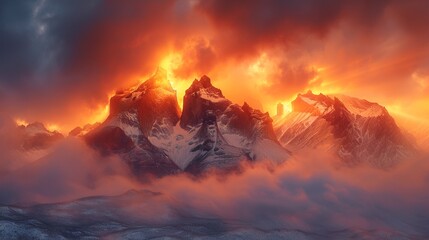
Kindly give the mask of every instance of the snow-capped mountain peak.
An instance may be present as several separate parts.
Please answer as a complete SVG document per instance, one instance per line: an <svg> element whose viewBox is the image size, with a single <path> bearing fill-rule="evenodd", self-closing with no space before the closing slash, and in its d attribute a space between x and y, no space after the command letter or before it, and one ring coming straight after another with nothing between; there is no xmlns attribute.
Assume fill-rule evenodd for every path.
<svg viewBox="0 0 429 240"><path fill-rule="evenodd" d="M153 76L143 83L135 90L129 90L117 92L117 94L110 99L110 113L109 118L113 117L123 112L136 111L138 121L140 124L141 131L147 136L152 134L153 126L155 122L167 122L168 125L174 126L179 121L180 109L177 101L176 92L172 87L167 77L167 72L159 67L154 76Z"/></svg>
<svg viewBox="0 0 429 240"><path fill-rule="evenodd" d="M314 115L320 115L328 113L332 111L333 110L334 100L322 94L316 95L310 91L305 94L298 94L298 97L293 101L292 102L292 111L299 112L308 112Z"/></svg>
<svg viewBox="0 0 429 240"><path fill-rule="evenodd" d="M203 99L210 101L222 101L226 100L221 90L213 86L209 77L205 75L203 75L200 79L200 80L195 79L192 84L186 91L186 95L197 95Z"/></svg>
<svg viewBox="0 0 429 240"><path fill-rule="evenodd" d="M182 128L189 128L196 125L201 123L206 111L213 111L218 118L221 112L224 112L227 107L232 104L229 100L224 97L221 90L213 86L211 82L210 78L204 75L198 80L195 79L190 87L186 91L184 98L183 108L183 112L181 118L180 124Z"/></svg>
<svg viewBox="0 0 429 240"><path fill-rule="evenodd" d="M414 151L413 146L403 134L385 108L376 103L373 103L366 100L340 95L329 96L321 94L316 95L311 92L304 94L299 94L296 99L292 102L292 112L280 119L276 119L275 126L276 135L283 146L293 150L297 150L308 147L313 148L323 148L333 152L348 164L354 165L361 162L368 162L372 165L383 168L391 166L406 156Z"/></svg>
<svg viewBox="0 0 429 240"><path fill-rule="evenodd" d="M367 100L351 97L344 95L333 95L333 97L335 97L341 100L341 101L352 114L357 115L364 117L375 117L379 116L388 115L386 108L382 106L377 103L367 101Z"/></svg>
<svg viewBox="0 0 429 240"><path fill-rule="evenodd" d="M145 82L139 86L139 90L142 91L149 89L160 88L164 89L171 92L175 92L168 78L168 75L166 70L160 67L158 67L154 75L149 79Z"/></svg>
<svg viewBox="0 0 429 240"><path fill-rule="evenodd" d="M198 80L194 80L192 84L186 91L184 98L183 112L179 119L180 114L175 91L173 90L164 70L158 69L156 74L143 83L137 88L119 92L110 99L110 114L106 121L85 136L88 144L106 154L119 154L130 165L134 172L141 173L149 172L158 175L170 174L179 171L187 171L193 173L198 173L215 168L228 171L239 167L242 160L274 159L277 164L284 161L290 156L289 152L280 145L276 138L272 125L272 120L269 114L252 108L245 102L242 106L233 103L224 96L221 90L213 86L209 77L204 75Z"/></svg>

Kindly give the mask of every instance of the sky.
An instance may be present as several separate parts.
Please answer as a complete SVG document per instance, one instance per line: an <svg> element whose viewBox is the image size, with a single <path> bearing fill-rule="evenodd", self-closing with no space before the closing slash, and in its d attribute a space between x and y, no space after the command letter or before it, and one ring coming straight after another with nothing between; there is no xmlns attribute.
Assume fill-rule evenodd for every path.
<svg viewBox="0 0 429 240"><path fill-rule="evenodd" d="M99 0L74 1L52 0L21 1L3 0L0 5L0 111L22 122L39 121L66 133L75 127L103 120L108 112L107 103L116 90L131 87L147 79L160 66L168 70L173 87L177 90L180 104L185 90L195 78L208 74L215 86L222 89L225 96L238 104L245 102L274 115L277 102L289 103L298 93L309 91L328 94L339 93L366 99L384 105L391 113L424 122L429 116L429 32L426 27L429 22L429 2L424 0L382 0L378 1L364 0L250 0L246 1L212 0L103 1Z"/></svg>

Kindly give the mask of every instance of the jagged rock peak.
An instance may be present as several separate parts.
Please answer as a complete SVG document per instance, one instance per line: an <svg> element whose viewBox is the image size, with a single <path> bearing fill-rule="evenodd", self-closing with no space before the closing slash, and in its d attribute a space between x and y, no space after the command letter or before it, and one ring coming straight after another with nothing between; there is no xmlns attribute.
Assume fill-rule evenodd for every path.
<svg viewBox="0 0 429 240"><path fill-rule="evenodd" d="M244 102L242 108L244 112L251 112L251 110L253 110L247 102Z"/></svg>
<svg viewBox="0 0 429 240"><path fill-rule="evenodd" d="M160 67L158 67L155 73L155 74L142 84L140 85L139 90L150 88L162 88L169 91L174 92L174 90L168 78L168 75L166 70Z"/></svg>
<svg viewBox="0 0 429 240"><path fill-rule="evenodd" d="M204 88L207 88L212 86L211 81L211 80L208 76L204 75L200 78L200 82Z"/></svg>
<svg viewBox="0 0 429 240"><path fill-rule="evenodd" d="M308 112L317 115L325 113L331 111L334 104L334 100L322 94L316 95L314 94L310 91L306 92L308 93L302 94L298 94L297 98L296 99L292 101L291 106L292 104L292 111L297 112Z"/></svg>
<svg viewBox="0 0 429 240"><path fill-rule="evenodd" d="M313 94L310 90L306 94L298 94L297 98L292 102L292 110L296 112L309 112L317 115L321 114L325 114L335 109L345 109L354 115L358 115L366 117L388 116L389 115L386 108L376 103L365 100L347 96L343 95L324 95L321 93L317 95Z"/></svg>
<svg viewBox="0 0 429 240"><path fill-rule="evenodd" d="M389 114L385 107L378 104L379 103L372 102L362 99L351 97L344 95L332 95L344 104L351 113L355 115L359 115L369 117L384 116L388 116Z"/></svg>
<svg viewBox="0 0 429 240"><path fill-rule="evenodd" d="M200 79L200 80L195 79L190 87L186 90L186 94L191 94L197 92L201 94L204 98L204 95L209 95L206 97L211 97L224 98L224 97L221 90L213 86L209 77L205 75L203 75Z"/></svg>
<svg viewBox="0 0 429 240"><path fill-rule="evenodd" d="M252 108L247 102L244 102L242 107L241 108L243 111L251 117L261 118L262 117L268 117L269 119L269 113L267 112L263 112L257 109Z"/></svg>
<svg viewBox="0 0 429 240"><path fill-rule="evenodd" d="M303 94L299 93L298 96L298 98L305 99L309 99L314 101L323 102L332 102L332 98L331 100L328 96L321 93L317 94L319 95L313 93L311 90L308 90L307 93Z"/></svg>
<svg viewBox="0 0 429 240"><path fill-rule="evenodd" d="M205 111L209 110L214 112L218 118L228 106L232 104L229 100L224 97L221 90L213 86L211 82L210 78L204 75L199 80L195 79L190 87L186 91L184 98L183 105L183 110L180 123L182 128L186 128L189 126L194 126L201 123L205 115Z"/></svg>
<svg viewBox="0 0 429 240"><path fill-rule="evenodd" d="M180 109L177 100L176 92L172 87L167 77L166 71L162 68L158 68L155 74L138 87L136 90L132 89L118 93L110 99L110 113L108 119L110 119L122 115L135 112L137 113L137 117L141 130L145 136L149 136L156 122L164 122L169 126L173 126L178 122L180 115Z"/></svg>

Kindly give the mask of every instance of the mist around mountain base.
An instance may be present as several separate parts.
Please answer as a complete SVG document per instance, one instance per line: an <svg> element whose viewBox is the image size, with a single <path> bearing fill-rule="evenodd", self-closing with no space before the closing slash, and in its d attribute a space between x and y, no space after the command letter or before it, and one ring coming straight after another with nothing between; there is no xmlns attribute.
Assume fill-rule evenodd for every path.
<svg viewBox="0 0 429 240"><path fill-rule="evenodd" d="M285 163L274 166L269 159L257 163L243 162L240 166L241 170L226 175L212 170L199 177L184 173L140 181L134 177L120 159L113 156L103 156L86 145L80 138L66 138L57 143L46 157L38 161L4 173L0 178L0 223L1 235L9 239L29 238L40 239L80 238L137 239L164 237L183 239L193 238L208 239L234 239L238 238L263 239L425 239L429 234L428 224L429 220L429 166L427 153L406 160L394 168L387 170L380 170L365 164L351 168L329 153L312 149L304 149L297 152Z"/></svg>

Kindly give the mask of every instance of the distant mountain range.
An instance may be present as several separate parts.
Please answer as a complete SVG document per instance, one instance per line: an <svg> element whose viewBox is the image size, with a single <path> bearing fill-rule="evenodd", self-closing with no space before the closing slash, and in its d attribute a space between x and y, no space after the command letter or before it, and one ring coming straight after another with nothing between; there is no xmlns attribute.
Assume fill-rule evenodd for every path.
<svg viewBox="0 0 429 240"><path fill-rule="evenodd" d="M389 168L416 151L413 142L402 132L386 109L378 104L342 95L316 95L311 92L299 94L292 104L292 112L285 114L280 104L278 108L278 114L272 118L268 114L252 108L246 102L241 106L230 101L223 95L221 90L213 86L209 77L203 75L200 80L196 79L186 91L183 103L183 112L179 107L176 94L169 81L165 70L158 69L156 74L139 86L126 90L118 91L110 100L110 114L103 123L76 128L70 132L70 136L82 137L89 145L104 155L117 154L126 162L137 176L148 174L159 176L172 174L184 171L193 174L200 174L213 169L223 172L239 170L241 161L271 160L275 165L286 161L295 152L306 148L319 149L333 153L346 164L351 166L366 163L378 168ZM23 146L26 149L47 147L54 141L63 137L58 133L50 132L39 124L33 124L23 128L27 133Z"/></svg>
<svg viewBox="0 0 429 240"><path fill-rule="evenodd" d="M50 147L57 141L64 138L62 134L57 131L51 131L46 128L43 123L37 122L26 125L26 126L22 125L18 126L18 135L20 146L17 147L25 151L40 150L46 149Z"/></svg>

